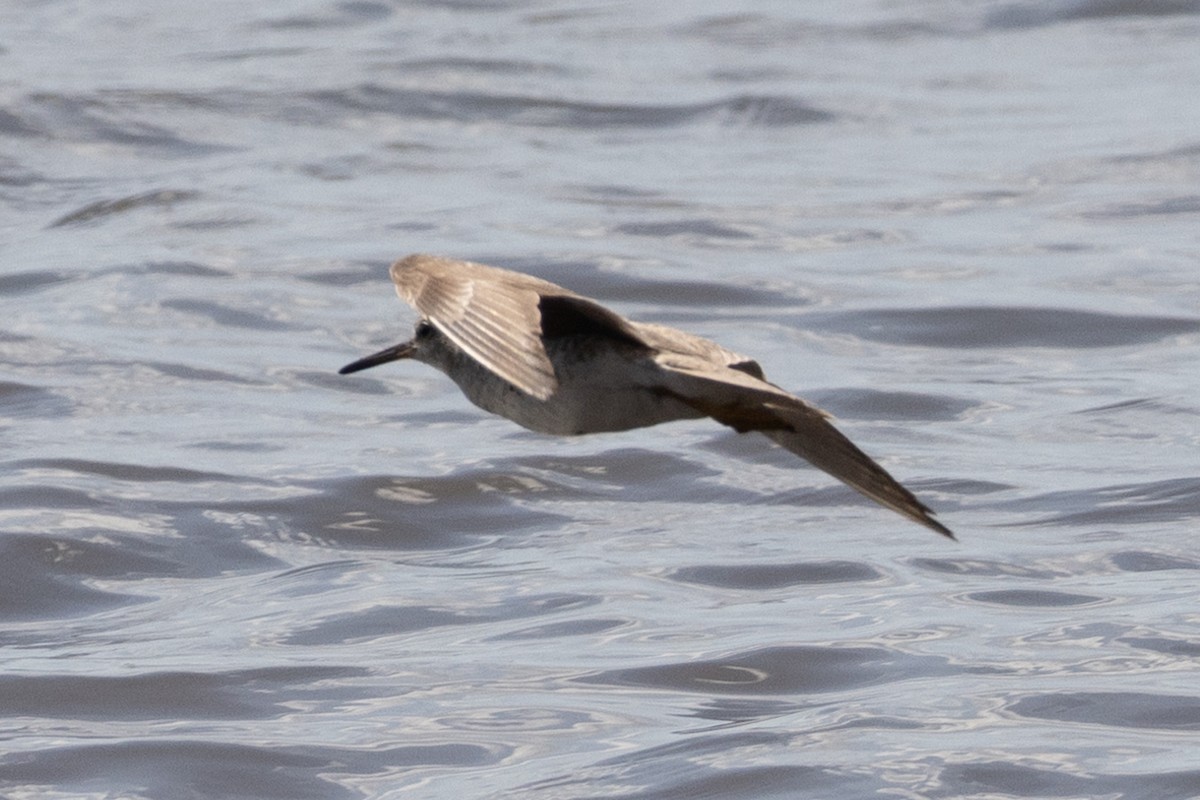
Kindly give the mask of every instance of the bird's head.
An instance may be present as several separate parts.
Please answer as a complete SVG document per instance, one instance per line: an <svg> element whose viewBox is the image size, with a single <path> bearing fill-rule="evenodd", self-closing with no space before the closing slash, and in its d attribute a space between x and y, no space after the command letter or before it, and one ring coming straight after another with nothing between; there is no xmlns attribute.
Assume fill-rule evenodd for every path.
<svg viewBox="0 0 1200 800"><path fill-rule="evenodd" d="M442 360L442 337L433 324L427 320L423 319L417 323L414 336L411 340L389 347L348 364L338 371L343 375L353 373L393 361L404 359L411 359L438 366Z"/></svg>

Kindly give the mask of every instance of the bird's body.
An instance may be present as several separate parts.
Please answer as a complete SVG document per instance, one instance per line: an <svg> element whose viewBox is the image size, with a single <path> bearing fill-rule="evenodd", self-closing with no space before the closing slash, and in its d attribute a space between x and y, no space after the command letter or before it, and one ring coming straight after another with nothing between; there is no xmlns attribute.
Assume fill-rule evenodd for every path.
<svg viewBox="0 0 1200 800"><path fill-rule="evenodd" d="M766 380L758 363L706 339L664 326L627 320L594 301L536 277L484 265L414 254L393 264L390 273L398 294L422 315L415 338L343 367L342 375L401 358L420 360L447 374L476 406L540 433L567 435L628 430L676 420L710 417L741 432L756 430L878 502L946 536L954 537L919 500L834 428L824 412Z"/></svg>
<svg viewBox="0 0 1200 800"><path fill-rule="evenodd" d="M547 344L547 355L556 368L559 390L544 401L530 395L492 373L460 350L450 350L449 358L439 363L448 366L443 371L457 384L467 398L480 408L508 419L530 430L553 435L574 435L628 430L681 419L699 418L704 415L668 394L651 390L658 369L638 348L599 344L586 337L567 337Z"/></svg>

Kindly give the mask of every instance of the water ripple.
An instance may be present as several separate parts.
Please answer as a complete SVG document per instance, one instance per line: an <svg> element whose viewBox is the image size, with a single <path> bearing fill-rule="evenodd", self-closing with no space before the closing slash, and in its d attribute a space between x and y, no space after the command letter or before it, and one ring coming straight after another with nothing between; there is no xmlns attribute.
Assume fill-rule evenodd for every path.
<svg viewBox="0 0 1200 800"><path fill-rule="evenodd" d="M0 781L50 785L86 794L98 783L108 786L137 786L139 796L164 800L180 797L181 787L203 787L203 793L194 796L276 798L283 800L326 800L363 797L361 792L350 790L332 778L332 774L368 776L393 773L400 768L432 767L481 767L495 764L508 756L510 751L468 743L427 743L373 748L360 748L308 745L248 745L161 736L153 740L128 739L116 743L50 746L36 751L5 755L0 762Z"/></svg>
<svg viewBox="0 0 1200 800"><path fill-rule="evenodd" d="M0 676L0 703L11 715L83 720L102 720L247 719L285 716L293 711L290 705L292 696L304 696L306 702L313 702L314 696L325 698L332 682L367 675L366 670L351 667L299 666L228 672L205 672L147 673L125 676L94 676L69 674L9 675ZM342 701L350 697L343 688L334 692ZM323 682L326 688L317 689L312 685Z"/></svg>
<svg viewBox="0 0 1200 800"><path fill-rule="evenodd" d="M1004 5L988 13L985 18L985 26L1000 29L1013 29L1041 27L1075 20L1174 16L1200 14L1200 3L1195 0L1055 0L1049 2L1010 4Z"/></svg>
<svg viewBox="0 0 1200 800"><path fill-rule="evenodd" d="M80 225L95 222L104 218L127 213L141 208L170 208L181 202L194 200L199 196L197 192L185 190L161 189L109 200L96 201L63 215L50 224L49 228L55 228Z"/></svg>
<svg viewBox="0 0 1200 800"><path fill-rule="evenodd" d="M589 131L599 128L664 128L706 121L727 125L782 127L831 122L837 117L833 114L789 97L741 95L705 103L644 105L588 102L468 91L446 92L390 87L369 83L346 89L314 92L308 98L324 107L339 107L362 112L392 115L412 119L505 123L538 127L573 128Z"/></svg>
<svg viewBox="0 0 1200 800"><path fill-rule="evenodd" d="M802 562L787 564L707 565L672 570L667 574L674 580L726 588L765 590L791 586L851 582L871 582L880 580L885 576L882 572L866 564L848 561L826 561L822 562Z"/></svg>
<svg viewBox="0 0 1200 800"><path fill-rule="evenodd" d="M295 646L344 644L415 632L422 632L450 626L498 624L507 621L585 607L599 603L601 598L579 595L555 594L526 596L505 599L488 607L478 606L466 609L412 605L388 605L341 614L333 614L291 632L281 642Z"/></svg>
<svg viewBox="0 0 1200 800"><path fill-rule="evenodd" d="M1006 507L1031 511L1050 510L1051 515L1021 524L1028 525L1052 524L1057 525L1132 524L1192 519L1200 516L1200 478L1177 478L1143 483L1109 485L1090 489L1046 493L1005 503ZM1063 509L1081 509L1064 513Z"/></svg>
<svg viewBox="0 0 1200 800"><path fill-rule="evenodd" d="M868 340L899 344L946 348L994 348L1017 347L1090 348L1126 346L1154 342L1172 336L1200 332L1200 318L1126 315L1059 308L1022 307L949 307L945 308L880 309L804 315L802 323L818 329L852 334Z"/></svg>
<svg viewBox="0 0 1200 800"><path fill-rule="evenodd" d="M1056 692L1052 694L1027 696L1008 704L1007 708L1011 713L1030 718L1130 728L1148 728L1183 731L1200 731L1200 697L1130 692Z"/></svg>
<svg viewBox="0 0 1200 800"><path fill-rule="evenodd" d="M925 677L951 674L955 672L944 659L931 656L916 656L883 647L845 647L789 646L767 648L740 653L716 660L688 661L657 666L604 671L578 680L582 682L619 686L662 689L707 695L736 694L769 695L797 693L805 694L840 691L875 684L902 681L919 674Z"/></svg>

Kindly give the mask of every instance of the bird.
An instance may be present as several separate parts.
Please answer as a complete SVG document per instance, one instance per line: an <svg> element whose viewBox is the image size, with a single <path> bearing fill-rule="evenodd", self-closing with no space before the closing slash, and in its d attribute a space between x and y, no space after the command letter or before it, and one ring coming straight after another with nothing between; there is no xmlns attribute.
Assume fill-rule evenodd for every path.
<svg viewBox="0 0 1200 800"><path fill-rule="evenodd" d="M767 380L759 363L705 338L662 325L629 320L596 301L534 276L478 263L425 254L411 254L391 264L389 272L398 296L420 314L413 338L347 364L338 371L342 376L401 359L420 361L445 373L474 405L535 432L564 436L631 430L672 421L709 417L741 433L756 431L878 503L950 539L956 538L930 508L835 428L828 413Z"/></svg>

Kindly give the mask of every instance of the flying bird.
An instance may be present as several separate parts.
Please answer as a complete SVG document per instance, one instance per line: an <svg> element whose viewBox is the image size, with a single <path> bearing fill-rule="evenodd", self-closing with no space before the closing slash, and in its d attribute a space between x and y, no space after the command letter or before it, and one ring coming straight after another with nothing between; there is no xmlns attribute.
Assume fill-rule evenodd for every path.
<svg viewBox="0 0 1200 800"><path fill-rule="evenodd" d="M882 505L953 540L954 534L934 517L934 512L833 426L827 413L766 380L760 364L709 340L665 326L628 320L593 300L536 277L486 265L415 253L395 262L389 270L398 295L421 315L413 338L346 365L338 374L347 374L408 357L437 368L453 380L473 404L534 431L560 436L635 429L676 420L709 417L742 433L756 431Z"/></svg>

